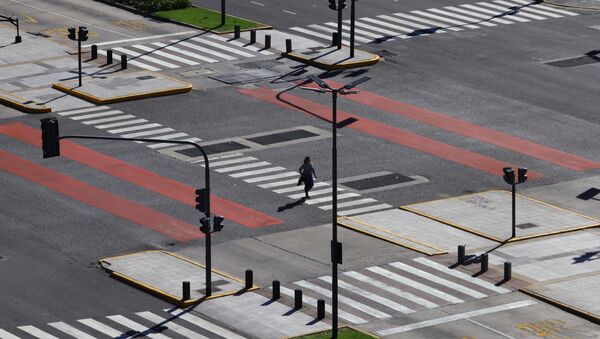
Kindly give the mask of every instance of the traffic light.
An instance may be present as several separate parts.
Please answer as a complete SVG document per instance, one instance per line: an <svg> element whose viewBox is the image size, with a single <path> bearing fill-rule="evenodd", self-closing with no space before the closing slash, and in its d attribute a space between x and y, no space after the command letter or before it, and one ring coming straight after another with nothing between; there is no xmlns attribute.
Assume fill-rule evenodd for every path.
<svg viewBox="0 0 600 339"><path fill-rule="evenodd" d="M210 218L206 217L200 219L201 226L200 229L202 233L206 234L210 233Z"/></svg>
<svg viewBox="0 0 600 339"><path fill-rule="evenodd" d="M347 8L346 7L346 0L338 0L338 9L342 8L341 9Z"/></svg>
<svg viewBox="0 0 600 339"><path fill-rule="evenodd" d="M79 41L84 41L88 40L88 31L86 27L82 26L80 26L79 29Z"/></svg>
<svg viewBox="0 0 600 339"><path fill-rule="evenodd" d="M336 4L336 0L329 0L329 8L333 10L336 10L337 8Z"/></svg>
<svg viewBox="0 0 600 339"><path fill-rule="evenodd" d="M60 154L59 133L58 124L58 120L55 118L44 118L46 119L41 119L42 139L43 158L47 158L61 155Z"/></svg>
<svg viewBox="0 0 600 339"><path fill-rule="evenodd" d="M224 219L222 216L218 216L216 214L213 218L213 228L214 232L219 232L223 229L224 225L222 223Z"/></svg>
<svg viewBox="0 0 600 339"><path fill-rule="evenodd" d="M518 183L521 183L519 184L526 182L528 177L527 176L527 168L520 167L518 170Z"/></svg>
<svg viewBox="0 0 600 339"><path fill-rule="evenodd" d="M76 29L73 27L69 28L68 29L68 38L71 40L77 40L76 33Z"/></svg>
<svg viewBox="0 0 600 339"><path fill-rule="evenodd" d="M207 212L208 198L208 193L206 189L197 189L196 192L196 198L195 200L197 203L195 208L201 212L205 213Z"/></svg>
<svg viewBox="0 0 600 339"><path fill-rule="evenodd" d="M513 169L509 167L504 167L503 169L504 175L503 177L506 182L511 185L515 183L515 174Z"/></svg>

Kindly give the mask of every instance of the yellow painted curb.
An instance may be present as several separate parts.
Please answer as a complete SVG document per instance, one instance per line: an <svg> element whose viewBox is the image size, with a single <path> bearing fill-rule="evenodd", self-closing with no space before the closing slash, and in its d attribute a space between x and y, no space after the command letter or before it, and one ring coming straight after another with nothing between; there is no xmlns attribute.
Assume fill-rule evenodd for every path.
<svg viewBox="0 0 600 339"><path fill-rule="evenodd" d="M521 288L519 291L530 296L543 301L556 307L592 322L600 325L600 316L594 314L581 309L561 302L557 300L543 295L537 292L535 292L526 288Z"/></svg>
<svg viewBox="0 0 600 339"><path fill-rule="evenodd" d="M26 101L28 100L12 93L0 90L0 102L8 106L16 109L22 112L29 113L35 113L39 114L44 113L51 113L51 108L47 106L43 105L39 106L40 105L30 105L11 99L3 93L9 94L7 95Z"/></svg>
<svg viewBox="0 0 600 339"><path fill-rule="evenodd" d="M290 59L304 63L321 69L328 70L336 70L354 68L364 67L373 65L377 63L381 60L381 56L370 53L374 56L369 59L359 61L351 62L344 62L336 64L332 64L321 62L305 57L293 54L293 52L290 53L282 52L281 55Z"/></svg>
<svg viewBox="0 0 600 339"><path fill-rule="evenodd" d="M376 335L358 328L350 325L341 325L343 326L338 326L338 330L344 328L348 328L353 330L364 334L370 336L374 339L379 339L380 337ZM326 332L331 331L331 329L327 329L327 330L318 331L314 332L309 332L291 337L283 337L280 339L293 339L298 338L304 336L312 335Z"/></svg>
<svg viewBox="0 0 600 339"><path fill-rule="evenodd" d="M163 90L159 90L151 92L136 93L128 95L112 97L105 99L94 96L76 89L78 87L70 87L62 83L56 83L51 86L53 88L82 99L93 103L97 105L102 105L120 102L143 99L155 97L186 93L191 91L193 87L192 85L163 75L162 76L178 82L184 84L182 87L173 89Z"/></svg>
<svg viewBox="0 0 600 339"><path fill-rule="evenodd" d="M340 217L337 222L340 226L357 231L357 232L365 234L400 246L429 256L445 254L449 252L444 250L417 240L412 239L408 237L397 235L397 234L382 228L360 221L354 219L350 217ZM391 239L378 234L372 233L363 229L353 226L347 223L344 223L343 219L351 220L357 223L359 223L386 233L391 234L399 238L402 238L420 245L431 248L437 250L433 252L430 252L420 249L414 247Z"/></svg>
<svg viewBox="0 0 600 339"><path fill-rule="evenodd" d="M260 287L256 285L247 290L243 288L237 291L231 291L218 294L214 294L207 298L190 299L185 301L178 297L166 292L141 282L123 274L109 270L111 268L102 267L109 271L110 276L120 281L145 291L155 296L181 307L187 307L202 301L233 295L243 291L247 292L259 289ZM205 266L189 259L167 251L159 250L148 250L144 251L123 255L100 259L99 262L101 263L114 258L121 258L147 252L160 252L177 258L199 267L205 268ZM246 282L241 279L217 270L212 269L213 272L238 282L244 285Z"/></svg>

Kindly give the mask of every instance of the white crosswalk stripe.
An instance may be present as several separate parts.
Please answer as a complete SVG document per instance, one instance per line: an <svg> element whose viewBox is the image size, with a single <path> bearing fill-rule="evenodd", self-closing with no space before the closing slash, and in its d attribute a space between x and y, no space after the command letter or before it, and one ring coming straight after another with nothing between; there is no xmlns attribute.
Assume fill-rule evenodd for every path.
<svg viewBox="0 0 600 339"><path fill-rule="evenodd" d="M333 190L330 186L329 188L318 190L310 191L310 195L313 196L321 195L326 194L331 194ZM288 195L289 198L294 199L300 198L304 196L304 193L300 193L298 194ZM340 188L338 187L337 191L346 191L342 188Z"/></svg>
<svg viewBox="0 0 600 339"><path fill-rule="evenodd" d="M338 208L342 208L347 207L359 205L367 203L376 202L377 200L370 198L366 198L364 199L356 200L345 202L339 203L337 204ZM330 210L334 207L331 205L322 205L324 206L319 206L320 209L326 210Z"/></svg>
<svg viewBox="0 0 600 339"><path fill-rule="evenodd" d="M262 167L270 165L271 163L263 161L259 162L241 165L234 166L230 167L220 168L216 169L215 171L219 173L225 173L235 171L237 171L250 168Z"/></svg>
<svg viewBox="0 0 600 339"><path fill-rule="evenodd" d="M118 129L108 130L109 133L115 134L132 131L139 130L163 126L161 124L155 123L150 123L152 124L147 124L120 128Z"/></svg>
<svg viewBox="0 0 600 339"><path fill-rule="evenodd" d="M164 61L160 59L144 54L139 53L126 48L120 47L115 47L114 50L133 57L136 59L141 59L171 69L178 68L178 66L169 62ZM138 60L134 60L132 61L136 61Z"/></svg>
<svg viewBox="0 0 600 339"><path fill-rule="evenodd" d="M236 46L245 48L252 51L257 52L264 55L271 55L274 53L267 50L263 50L255 46L251 45L243 44L245 43L235 40L231 40L225 37L218 35L210 35L209 38L210 38L231 44Z"/></svg>
<svg viewBox="0 0 600 339"><path fill-rule="evenodd" d="M222 166L227 165L235 164L243 162L253 161L258 159L254 157L242 157L244 158L240 158L228 160L216 161L217 162L211 161L210 163L210 167L213 168Z"/></svg>
<svg viewBox="0 0 600 339"><path fill-rule="evenodd" d="M97 111L103 110L110 109L110 107L104 106L93 106L95 107L90 107L81 109L71 110L58 112L58 114L62 116L66 116L83 113Z"/></svg>
<svg viewBox="0 0 600 339"><path fill-rule="evenodd" d="M266 176L262 176L243 180L248 183L253 183L273 180L276 179L287 178L292 176L297 177L299 173L295 172L283 172L285 173L280 173ZM267 188L290 184L297 181L297 179L292 179L291 181L289 180L282 181L265 184L257 185L262 188Z"/></svg>
<svg viewBox="0 0 600 339"><path fill-rule="evenodd" d="M28 333L33 336L37 338L44 339L60 339L56 337L42 330L41 330L34 326L29 325L27 326L21 326L17 328L21 330Z"/></svg>
<svg viewBox="0 0 600 339"><path fill-rule="evenodd" d="M69 117L73 120L81 120L94 118L98 117L114 115L122 113L121 111L117 110L112 110L112 111L97 113L95 113L80 115Z"/></svg>
<svg viewBox="0 0 600 339"><path fill-rule="evenodd" d="M298 185L300 186L295 186L278 189L273 190L273 192L281 194L283 193L287 193L291 192L304 190L304 186L302 185ZM329 184L324 182L315 182L313 188L315 188L325 186L329 186ZM295 173L293 173L297 176L299 175ZM329 189L329 192L331 192L331 189ZM310 194L314 194L314 191L313 193Z"/></svg>
<svg viewBox="0 0 600 339"><path fill-rule="evenodd" d="M152 43L152 45L182 54L183 54L190 57L204 61L204 62L213 63L217 62L219 60L217 60L200 55L196 53L193 53L177 47L168 45L163 43L155 42L156 43Z"/></svg>
<svg viewBox="0 0 600 339"><path fill-rule="evenodd" d="M205 336L201 335L175 323L169 323L165 326L170 330L187 338L192 339L210 339ZM143 318L151 321L155 323L166 323L166 319L159 316L151 312L145 311L146 312L141 312L135 313L139 316Z"/></svg>
<svg viewBox="0 0 600 339"><path fill-rule="evenodd" d="M148 122L148 120L144 119L136 119L132 120L128 120L128 121L114 123L101 125L93 126L99 129L113 128L116 127L124 126L141 123ZM131 115L127 116L126 114L127 119L133 118L135 117Z"/></svg>
<svg viewBox="0 0 600 339"><path fill-rule="evenodd" d="M185 310L176 309L172 311L166 310L167 312L201 328L205 329L213 333L228 339L248 339L244 337L217 325L199 317L186 312Z"/></svg>
<svg viewBox="0 0 600 339"><path fill-rule="evenodd" d="M452 270L432 260L425 258L416 258L405 262L398 262L347 272L343 272L338 280L340 317L351 323L359 323L372 321L389 317L394 313L405 314L432 309L450 304L463 303L465 294L474 299L481 299L493 294L510 293L509 289L497 287L490 283L470 276L465 273L456 270ZM294 290L299 286L302 290L302 299L304 304L313 308L316 307L316 298L326 299L326 312L330 312L331 276L323 276L313 279L306 279L290 283L280 287L281 294L294 298ZM419 276L420 282L410 279L415 273ZM400 266L399 273L391 272ZM426 270L414 266L424 265ZM442 283L444 291L439 290ZM351 318L357 316L360 320Z"/></svg>
<svg viewBox="0 0 600 339"><path fill-rule="evenodd" d="M49 323L47 324L69 335L78 339L96 339L95 337L88 334L63 322L55 322L53 323Z"/></svg>
<svg viewBox="0 0 600 339"><path fill-rule="evenodd" d="M111 316L107 316L107 318L113 321L140 333L144 333L144 335L150 338L163 339L172 339L167 336L160 333L153 333L152 330L141 324L125 317L121 315L113 315Z"/></svg>
<svg viewBox="0 0 600 339"><path fill-rule="evenodd" d="M105 324L93 319L89 318L85 319L82 319L78 320L78 322L91 328L110 337L117 338L121 338L122 334L123 333Z"/></svg>
<svg viewBox="0 0 600 339"><path fill-rule="evenodd" d="M355 40L364 43L368 43L394 40L396 38L405 39L417 36L428 35L450 31L459 32L467 28L471 29L499 27L498 24L526 23L532 20L542 20L566 16L574 16L579 14L523 0L492 0L473 4L466 4L421 10L415 10L408 13L394 13L390 15L378 15L374 18L362 17L355 21ZM337 32L337 22L327 22L320 24L310 24L304 27L291 27L290 30L313 39L324 40L327 45L331 42L331 33ZM348 45L349 27L350 20L343 20L342 30L343 43Z"/></svg>
<svg viewBox="0 0 600 339"><path fill-rule="evenodd" d="M91 125L100 123L116 121L129 119L134 118L136 117L132 115L121 115L119 116L114 116L112 117L99 119L84 121L82 123L87 125Z"/></svg>
<svg viewBox="0 0 600 339"><path fill-rule="evenodd" d="M187 65L198 65L198 63L194 61L169 53L163 51L159 49L150 47L143 45L134 45L130 47L132 47L152 54L155 55L161 56Z"/></svg>
<svg viewBox="0 0 600 339"><path fill-rule="evenodd" d="M378 204L380 205L376 205L358 208L346 210L338 210L338 215L341 216L346 216L369 212L380 211L380 210L393 208L394 207L388 204Z"/></svg>
<svg viewBox="0 0 600 339"><path fill-rule="evenodd" d="M254 57L255 55L251 53L247 52L218 43L209 40L196 37L191 39L192 40L196 42L220 49L225 51L239 55L245 57Z"/></svg>
<svg viewBox="0 0 600 339"><path fill-rule="evenodd" d="M238 178L267 173L275 172L285 170L285 168L284 167L276 166L278 167L273 167L262 169L250 171L242 172L231 174L229 175L234 178Z"/></svg>
<svg viewBox="0 0 600 339"><path fill-rule="evenodd" d="M20 339L20 338L8 332L1 329L0 330L0 339Z"/></svg>
<svg viewBox="0 0 600 339"><path fill-rule="evenodd" d="M189 42L180 41L182 42L177 42L177 44L191 49L218 57L228 61L235 60L239 59L238 58L227 54L222 53L218 51L207 48L195 44L187 43ZM171 41L171 43L172 43L176 41Z"/></svg>
<svg viewBox="0 0 600 339"><path fill-rule="evenodd" d="M304 202L310 205L319 203L332 201L332 196L329 196L325 197L314 199L306 200L308 201ZM338 200L341 200L360 196L359 194L355 193L346 193L342 194L339 194L337 197Z"/></svg>

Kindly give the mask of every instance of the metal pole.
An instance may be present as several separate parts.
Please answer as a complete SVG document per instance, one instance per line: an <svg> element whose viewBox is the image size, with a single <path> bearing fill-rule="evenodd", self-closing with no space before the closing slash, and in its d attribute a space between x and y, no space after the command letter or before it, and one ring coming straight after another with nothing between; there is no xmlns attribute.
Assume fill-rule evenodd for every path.
<svg viewBox="0 0 600 339"><path fill-rule="evenodd" d="M221 0L221 25L225 25L226 17L226 13L225 15L226 9L226 0Z"/></svg>
<svg viewBox="0 0 600 339"><path fill-rule="evenodd" d="M332 90L332 131L333 135L332 144L332 212L332 259L332 330L332 338L337 338L338 334L338 272L337 267L338 263L337 226L337 139L336 135L337 123L337 100L338 90Z"/></svg>
<svg viewBox="0 0 600 339"><path fill-rule="evenodd" d="M354 57L355 37L355 4L356 0L352 0L351 5L351 15L350 30L351 28L350 37L350 57L352 58Z"/></svg>
<svg viewBox="0 0 600 339"><path fill-rule="evenodd" d="M78 35L78 55L79 73L79 87L83 86L82 85L82 67L81 48L81 41Z"/></svg>
<svg viewBox="0 0 600 339"><path fill-rule="evenodd" d="M342 31L342 8L339 4L339 0L338 3L338 28L337 26L338 35L337 48L338 50L341 49Z"/></svg>
<svg viewBox="0 0 600 339"><path fill-rule="evenodd" d="M512 185L512 238L515 238L516 236L516 185L514 182Z"/></svg>

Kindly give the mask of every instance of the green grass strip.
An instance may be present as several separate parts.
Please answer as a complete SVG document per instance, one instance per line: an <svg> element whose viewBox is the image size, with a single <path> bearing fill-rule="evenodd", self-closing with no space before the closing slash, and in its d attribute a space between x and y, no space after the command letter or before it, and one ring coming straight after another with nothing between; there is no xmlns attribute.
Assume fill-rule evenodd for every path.
<svg viewBox="0 0 600 339"><path fill-rule="evenodd" d="M349 328L338 328L338 339L372 339L377 338L365 333L357 331L353 329ZM297 337L292 338L294 339L331 339L331 330L323 332Z"/></svg>
<svg viewBox="0 0 600 339"><path fill-rule="evenodd" d="M225 25L221 25L221 12L199 7L189 7L191 8L155 12L154 15L165 18L174 20L217 32L226 32L233 31L235 25L239 25L242 30L247 29L253 29L266 27L267 25L233 16L226 15Z"/></svg>

